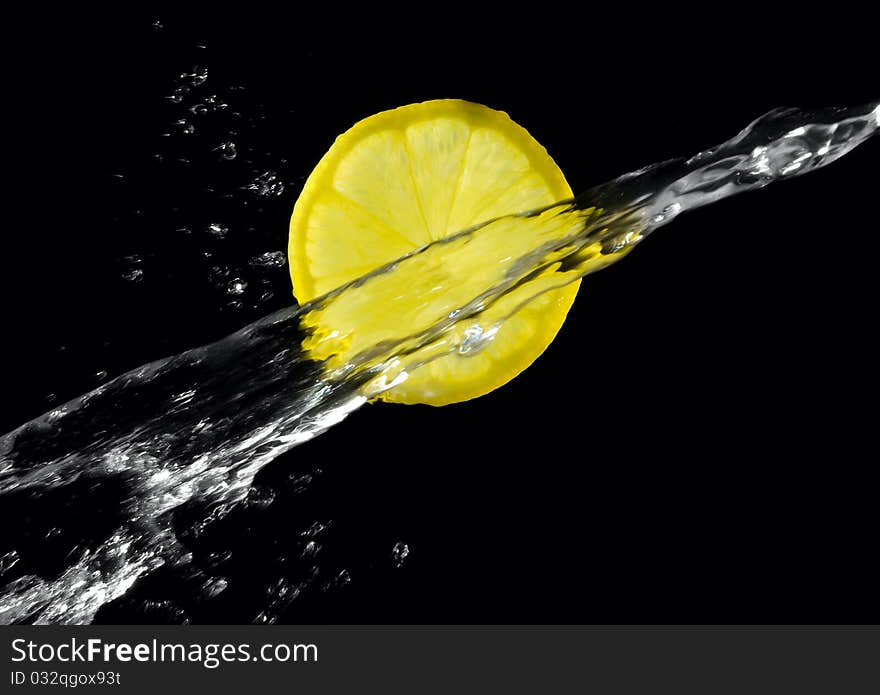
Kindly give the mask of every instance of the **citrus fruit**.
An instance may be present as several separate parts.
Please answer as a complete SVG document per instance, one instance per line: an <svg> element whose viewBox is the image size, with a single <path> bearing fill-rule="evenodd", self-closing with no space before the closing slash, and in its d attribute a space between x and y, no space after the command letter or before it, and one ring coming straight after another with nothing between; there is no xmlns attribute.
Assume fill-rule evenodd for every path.
<svg viewBox="0 0 880 695"><path fill-rule="evenodd" d="M372 115L339 136L309 177L295 205L290 224L289 255L294 295L303 304L425 245L489 219L546 206L573 195L560 169L541 145L505 113L474 103L458 100L436 100L406 106ZM556 336L576 295L579 281L541 294L505 319L486 346L473 354L451 353L416 369L406 380L379 396L384 401L444 405L482 396L509 381L532 363ZM406 293L417 288L401 287L392 290ZM334 326L322 326L326 333Z"/></svg>

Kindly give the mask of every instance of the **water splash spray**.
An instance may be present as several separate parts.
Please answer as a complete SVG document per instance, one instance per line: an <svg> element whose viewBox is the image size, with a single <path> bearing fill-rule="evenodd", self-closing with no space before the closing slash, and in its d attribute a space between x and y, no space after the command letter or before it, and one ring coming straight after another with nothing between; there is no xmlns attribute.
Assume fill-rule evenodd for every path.
<svg viewBox="0 0 880 695"><path fill-rule="evenodd" d="M272 459L333 426L369 399L394 386L424 364L456 350L464 355L486 347L508 316L535 297L615 262L652 232L686 211L825 166L872 136L880 126L880 105L812 111L780 108L756 120L730 141L686 159L672 160L627 174L567 201L543 209L495 219L422 248L299 308L283 309L215 343L142 366L27 423L0 438L0 495L36 499L54 491L110 486L117 509L111 524L52 576L20 575L0 587L0 623L88 623L103 605L125 594L137 581L163 565L187 565L193 561L174 524L173 512L197 501L203 524L222 516L246 498L255 474ZM441 302L412 321L400 319L416 306L405 296L390 304L382 289L438 265L456 268L456 254L473 255L474 246L481 249L480 261L491 271L471 283L471 299L453 307ZM366 314L372 317L368 334L352 328L344 345L339 335L323 335L320 327L340 316ZM17 559L14 548L0 559L0 581ZM459 289L469 277L463 265L460 276L447 279ZM89 495L78 498L84 514L88 513Z"/></svg>

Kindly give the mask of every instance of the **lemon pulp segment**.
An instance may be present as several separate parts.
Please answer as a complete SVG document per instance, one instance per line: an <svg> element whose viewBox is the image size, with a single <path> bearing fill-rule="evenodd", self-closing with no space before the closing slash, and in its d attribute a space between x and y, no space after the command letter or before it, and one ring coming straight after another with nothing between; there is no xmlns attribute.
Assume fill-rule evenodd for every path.
<svg viewBox="0 0 880 695"><path fill-rule="evenodd" d="M294 209L290 226L289 255L294 295L302 304L416 249L488 219L545 206L573 195L559 167L536 140L505 113L462 100L436 100L406 106L369 116L338 137L308 179ZM558 332L575 297L579 281L538 296L500 324L492 340L473 354L452 353L438 358L412 372L406 380L380 396L383 401L443 405L475 398L501 386L530 365L546 348ZM400 286L399 293L441 291L445 300L455 304L456 286L443 283L442 272L433 285L427 277L420 288ZM344 330L357 331L358 316L351 316ZM322 333L332 332L336 326L321 326Z"/></svg>

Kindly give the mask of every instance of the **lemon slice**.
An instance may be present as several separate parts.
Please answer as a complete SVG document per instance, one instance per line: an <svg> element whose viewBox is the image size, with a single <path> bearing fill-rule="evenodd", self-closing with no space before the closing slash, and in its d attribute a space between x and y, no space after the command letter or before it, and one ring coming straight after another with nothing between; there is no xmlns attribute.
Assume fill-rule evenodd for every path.
<svg viewBox="0 0 880 695"><path fill-rule="evenodd" d="M541 207L573 196L561 171L543 147L505 113L462 100L435 100L401 107L369 116L338 137L309 177L295 205L290 225L289 255L294 295L302 304L426 244L495 217ZM558 332L577 293L579 281L536 297L503 322L491 342L474 354L447 354L415 370L406 380L379 396L384 401L444 405L479 397L503 385L529 366L546 348Z"/></svg>

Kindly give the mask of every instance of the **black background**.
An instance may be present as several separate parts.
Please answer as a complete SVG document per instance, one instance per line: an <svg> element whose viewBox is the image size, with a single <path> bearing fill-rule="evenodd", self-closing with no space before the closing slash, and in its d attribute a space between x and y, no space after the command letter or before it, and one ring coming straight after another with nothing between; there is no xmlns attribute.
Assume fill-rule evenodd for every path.
<svg viewBox="0 0 880 695"><path fill-rule="evenodd" d="M184 609L194 622L250 621L248 585L257 585L273 546L298 519L330 517L342 531L339 564L352 567L352 582L340 590L302 596L280 618L288 622L626 623L865 622L878 619L876 593L869 569L876 539L876 322L877 144L873 142L825 170L681 217L614 267L586 280L561 334L534 366L506 387L476 401L441 409L379 405L366 407L296 453L322 461L322 484L309 509L278 509L253 528L235 530L253 549L219 604ZM683 11L644 18L634 6L621 13L485 16L460 7L440 13L355 16L247 13L11 17L8 27L26 40L7 67L11 194L3 241L3 432L46 410L97 385L95 371L117 372L220 336L288 301L281 295L259 309L229 311L206 281L195 242L180 243L175 228L212 219L221 204L223 220L259 219L258 230L216 253L246 256L264 248L286 248L287 219L301 183L337 134L370 113L427 98L460 97L505 110L549 149L576 192L641 165L715 145L773 106L855 104L880 97L867 43L856 28L838 32L830 19L778 17L730 6L722 19ZM201 190L218 166L155 164L173 113L166 98L177 74L195 64L209 66L209 84L244 85L235 106L250 124L255 159L272 160L289 186L283 198L257 215ZM144 256L144 282L134 286L119 279L125 254ZM165 620L123 605L103 614L106 621ZM398 569L386 557L398 539L412 552ZM174 589L158 581L140 591L173 599ZM286 469L284 456L264 471L267 481Z"/></svg>

